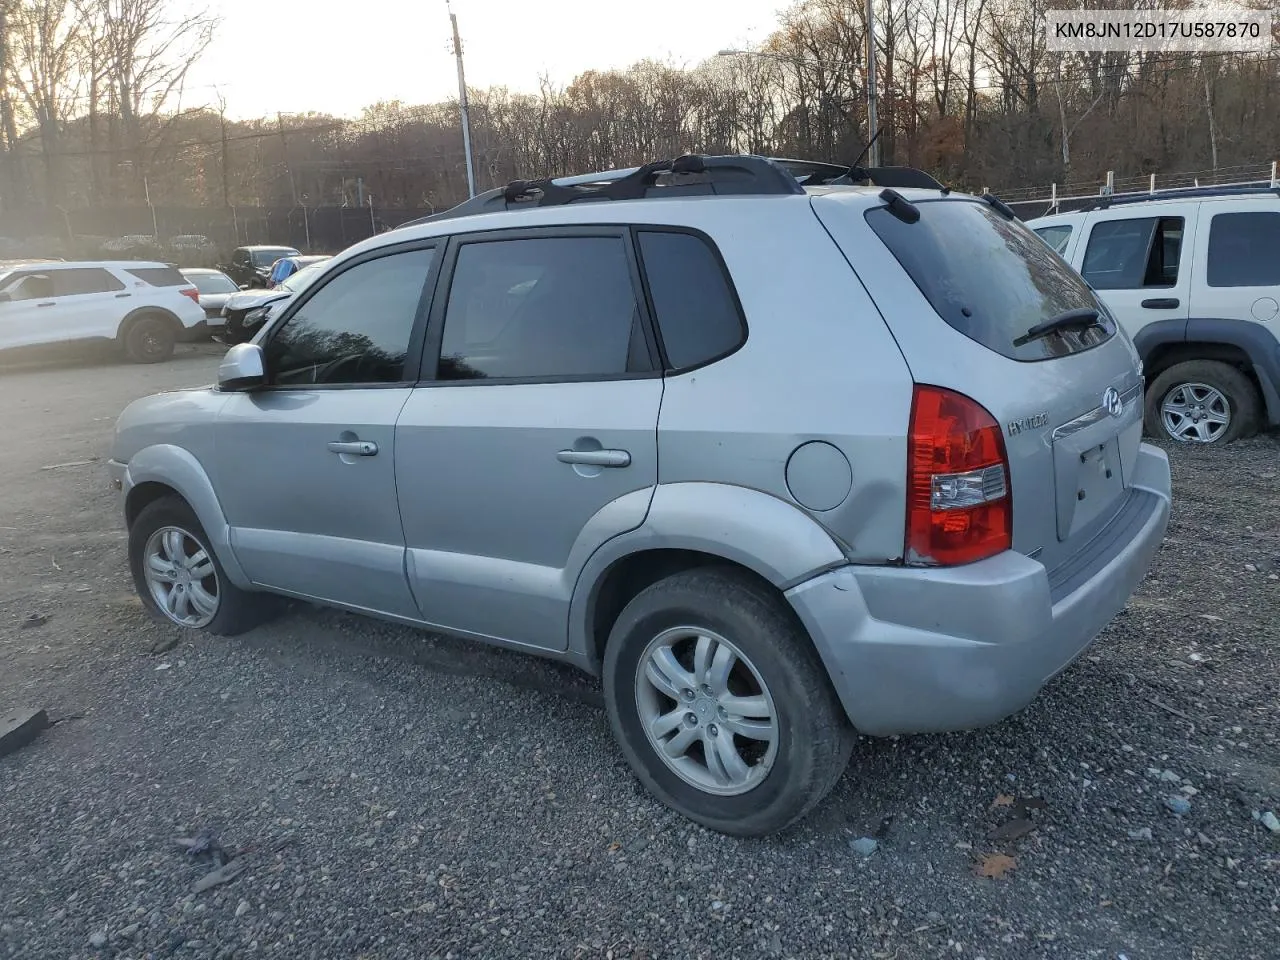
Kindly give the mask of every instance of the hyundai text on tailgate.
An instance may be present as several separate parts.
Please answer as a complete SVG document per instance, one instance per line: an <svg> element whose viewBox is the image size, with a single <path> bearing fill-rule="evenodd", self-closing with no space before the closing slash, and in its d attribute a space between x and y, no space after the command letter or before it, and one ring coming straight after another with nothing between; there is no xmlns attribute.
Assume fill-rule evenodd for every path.
<svg viewBox="0 0 1280 960"><path fill-rule="evenodd" d="M123 498L133 579L152 615L186 627L230 635L260 624L283 595L567 661L602 678L610 727L636 775L662 802L717 831L758 836L792 824L825 797L847 764L856 731L876 736L962 729L992 723L1020 709L1085 650L1137 588L1164 536L1172 496L1166 455L1141 441L1143 389L1135 348L1087 284L997 201L953 193L917 170L857 168L750 156L688 157L620 171L512 184L345 250L258 337L227 352L215 386L143 398L120 415L110 469Z"/></svg>

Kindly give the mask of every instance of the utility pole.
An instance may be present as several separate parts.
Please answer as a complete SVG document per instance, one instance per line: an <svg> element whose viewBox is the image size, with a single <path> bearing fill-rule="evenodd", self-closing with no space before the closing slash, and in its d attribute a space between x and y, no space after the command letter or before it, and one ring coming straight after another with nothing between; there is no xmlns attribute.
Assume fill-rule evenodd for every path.
<svg viewBox="0 0 1280 960"><path fill-rule="evenodd" d="M868 127L867 134L869 143L868 166L873 167L880 167L880 151L878 142L875 138L878 126L875 43L873 0L866 0L867 109Z"/></svg>
<svg viewBox="0 0 1280 960"><path fill-rule="evenodd" d="M452 12L450 2L446 0L446 5L451 21L454 50L457 66L461 119L469 197L475 197L475 187L470 134L468 105L461 44L456 15Z"/></svg>
<svg viewBox="0 0 1280 960"><path fill-rule="evenodd" d="M292 199L295 206L298 206L298 200L296 184L291 166L289 162L287 144L285 133L285 129L281 113L277 112L278 129L282 145L282 151L284 163L290 182Z"/></svg>

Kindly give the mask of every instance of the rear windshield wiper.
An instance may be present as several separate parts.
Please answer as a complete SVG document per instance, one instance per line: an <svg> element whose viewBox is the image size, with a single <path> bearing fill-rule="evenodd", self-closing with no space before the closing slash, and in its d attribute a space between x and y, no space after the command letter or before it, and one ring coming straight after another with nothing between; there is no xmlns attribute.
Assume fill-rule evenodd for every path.
<svg viewBox="0 0 1280 960"><path fill-rule="evenodd" d="M1024 334L1013 341L1015 348L1050 334L1070 329L1086 329L1099 324L1100 312L1094 308L1079 308L1066 311L1030 328Z"/></svg>

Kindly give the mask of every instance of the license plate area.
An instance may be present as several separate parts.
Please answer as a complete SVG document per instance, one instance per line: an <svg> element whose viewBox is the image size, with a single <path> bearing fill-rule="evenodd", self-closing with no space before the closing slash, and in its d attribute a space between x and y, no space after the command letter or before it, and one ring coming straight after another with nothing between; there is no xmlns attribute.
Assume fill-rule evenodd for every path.
<svg viewBox="0 0 1280 960"><path fill-rule="evenodd" d="M1058 539L1066 542L1080 530L1088 526L1124 494L1125 482L1117 422L1099 422L1091 427L1054 441L1054 451Z"/></svg>

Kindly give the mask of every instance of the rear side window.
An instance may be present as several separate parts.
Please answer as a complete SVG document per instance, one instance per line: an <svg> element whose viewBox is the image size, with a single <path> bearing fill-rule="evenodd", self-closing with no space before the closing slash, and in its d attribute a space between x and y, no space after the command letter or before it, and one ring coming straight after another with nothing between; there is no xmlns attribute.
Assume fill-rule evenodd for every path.
<svg viewBox="0 0 1280 960"><path fill-rule="evenodd" d="M53 295L57 297L108 292L123 290L126 286L108 271L100 268L74 268L48 272L53 284Z"/></svg>
<svg viewBox="0 0 1280 960"><path fill-rule="evenodd" d="M1036 361L1078 352L1109 340L1115 330L1104 310L1101 321L1107 326L1073 327L1015 345L1031 328L1075 309L1103 307L1081 277L1020 221L1008 221L986 203L969 200L918 200L919 220L913 223L903 222L885 207L870 208L865 218L941 318L954 329L995 352L1020 361Z"/></svg>
<svg viewBox="0 0 1280 960"><path fill-rule="evenodd" d="M1212 287L1280 286L1280 213L1262 211L1216 214L1211 218L1208 247L1207 284Z"/></svg>
<svg viewBox="0 0 1280 960"><path fill-rule="evenodd" d="M488 378L603 378L652 369L630 266L630 257L622 236L556 237L467 242L459 248L447 304L437 376L441 381Z"/></svg>
<svg viewBox="0 0 1280 960"><path fill-rule="evenodd" d="M189 286L193 284L175 267L158 267L156 268L129 268L127 272L138 279L156 287L175 286Z"/></svg>
<svg viewBox="0 0 1280 960"><path fill-rule="evenodd" d="M740 346L745 337L745 329L736 298L718 258L706 240L697 236L680 232L640 231L638 235L644 270L660 333L670 369L678 370L696 366L726 355Z"/></svg>
<svg viewBox="0 0 1280 960"><path fill-rule="evenodd" d="M1090 234L1081 273L1095 289L1138 289L1150 287L1167 287L1177 285L1183 233L1183 218L1179 217L1102 220L1095 223Z"/></svg>
<svg viewBox="0 0 1280 960"><path fill-rule="evenodd" d="M1033 228L1035 233L1052 249L1060 255L1063 255L1072 232L1072 225L1054 225L1040 228Z"/></svg>

